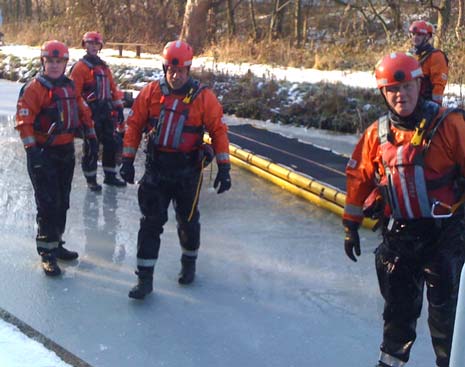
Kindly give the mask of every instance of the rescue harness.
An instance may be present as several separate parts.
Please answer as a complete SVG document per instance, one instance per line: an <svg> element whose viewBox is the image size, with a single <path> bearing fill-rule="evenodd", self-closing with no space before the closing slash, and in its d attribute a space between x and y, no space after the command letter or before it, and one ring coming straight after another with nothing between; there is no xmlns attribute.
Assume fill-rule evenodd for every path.
<svg viewBox="0 0 465 367"><path fill-rule="evenodd" d="M57 135L65 133L75 133L79 127L80 123L78 115L78 108L75 91L74 84L70 79L64 77L63 82L59 84L53 83L42 75L36 78L40 84L46 88L52 101L50 105L43 108L37 116L34 122L34 130L40 133L48 135L47 141L44 145L52 145L53 141Z"/></svg>
<svg viewBox="0 0 465 367"><path fill-rule="evenodd" d="M458 167L453 167L450 171L435 175L424 171L424 158L429 149L432 139L445 119L450 113L457 112L465 115L465 111L457 108L446 109L442 115L434 121L439 109L437 105L435 112L431 113L417 124L414 135L410 141L400 145L393 144L390 127L391 123L389 117L385 115L378 120L378 132L382 162L386 173L380 183L382 193L391 210L390 216L394 219L445 218L452 216L457 209L465 202L464 188L456 188L459 175Z"/></svg>
<svg viewBox="0 0 465 367"><path fill-rule="evenodd" d="M197 150L203 142L204 126L200 125L196 126L189 123L189 112L194 101L203 90L208 87L195 80L192 81L192 85L182 100L173 95L168 87L166 80L163 78L160 82L160 87L162 94L160 101L161 108L158 119L154 118L149 119L152 126L149 136L154 149L164 151L171 151L187 153Z"/></svg>

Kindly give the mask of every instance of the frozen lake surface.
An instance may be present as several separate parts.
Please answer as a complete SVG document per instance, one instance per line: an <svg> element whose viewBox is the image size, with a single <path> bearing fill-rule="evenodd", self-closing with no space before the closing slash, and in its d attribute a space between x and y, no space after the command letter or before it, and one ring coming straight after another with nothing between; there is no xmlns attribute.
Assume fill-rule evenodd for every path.
<svg viewBox="0 0 465 367"><path fill-rule="evenodd" d="M373 366L377 360L382 328L381 316L383 303L378 291L373 252L379 240L376 234L365 230L361 231L363 254L356 265L347 259L343 250L343 234L340 218L305 201L237 167L232 168L233 189L219 196L211 189L210 168L206 172L200 202L202 237L196 282L190 287L179 286L177 282L180 253L173 212L163 234L160 256L155 273L155 292L143 302L130 300L126 294L136 280L134 273L139 213L135 185L122 189L105 187L99 196L88 191L80 167L76 167L65 239L69 248L79 251L81 259L73 264L63 265L64 275L56 280L44 277L35 248L35 207L32 188L26 172L24 151L14 127L13 115L19 84L0 81L0 229L1 233L0 260L0 306L95 367L163 366L174 367L253 367L302 367ZM418 336L409 366L422 367L435 365L424 315L418 325ZM140 178L142 171L142 156L136 164L136 176ZM79 152L81 142L76 143Z"/></svg>

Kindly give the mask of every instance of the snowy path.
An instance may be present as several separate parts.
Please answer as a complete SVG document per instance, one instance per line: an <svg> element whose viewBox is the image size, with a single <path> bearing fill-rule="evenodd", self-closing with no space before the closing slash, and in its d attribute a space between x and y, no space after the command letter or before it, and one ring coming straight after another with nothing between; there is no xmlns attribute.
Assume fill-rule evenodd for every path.
<svg viewBox="0 0 465 367"><path fill-rule="evenodd" d="M202 244L199 257L198 276L193 287L181 287L176 283L180 253L172 212L162 238L162 246L155 276L155 293L143 302L135 302L127 298L127 292L134 283L135 246L139 217L135 186L118 190L106 187L100 196L86 191L80 167L76 168L65 240L70 247L81 252L80 262L64 266L64 276L56 280L44 277L34 248L35 216L32 189L25 170L24 153L13 127L13 120L5 117L5 113L14 109L17 84L0 82L0 101L10 101L0 105L0 190L0 242L0 306L95 367L163 366L184 367L288 366L349 367L372 366L377 359L381 332L382 301L378 293L372 253L378 241L376 235L367 231L362 232L363 255L357 264L350 263L343 253L340 219L238 168L232 169L233 189L224 195L218 195L209 189L209 170L201 196ZM409 367L423 367L434 363L425 319L419 321L417 340ZM142 171L140 159L135 171L139 178Z"/></svg>

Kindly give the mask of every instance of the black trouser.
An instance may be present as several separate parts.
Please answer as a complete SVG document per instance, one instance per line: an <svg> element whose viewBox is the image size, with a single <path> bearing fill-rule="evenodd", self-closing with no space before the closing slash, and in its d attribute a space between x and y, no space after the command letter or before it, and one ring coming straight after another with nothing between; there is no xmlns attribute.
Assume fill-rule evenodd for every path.
<svg viewBox="0 0 465 367"><path fill-rule="evenodd" d="M195 257L200 244L200 225L199 220L200 216L196 194L200 176L200 170L194 157L175 153L166 153L158 156L156 160L147 163L145 173L141 181L138 193L139 206L142 214L138 235L137 250L138 266L153 266L158 256L160 245L160 236L163 231L163 227L168 219L168 207L172 200L176 215L178 234L183 253Z"/></svg>
<svg viewBox="0 0 465 367"><path fill-rule="evenodd" d="M385 302L383 317L384 321L383 341L381 345L381 351L404 362L408 361L411 348L416 338L416 324L421 312L424 286L426 283L428 306L428 320L437 366L442 367L449 367L449 361L461 268L464 262L465 244L465 225L462 214L449 219L437 220L420 220L397 224L391 232L385 231L382 244L376 250L376 267L380 289Z"/></svg>
<svg viewBox="0 0 465 367"><path fill-rule="evenodd" d="M37 210L36 220L38 225L38 229L36 238L37 250L39 254L50 253L57 247L65 228L66 222L66 214L69 207L69 202L71 187L75 164L74 143L64 145L44 148L42 152L43 165L39 168L32 168L29 160L27 163L27 168L34 190L35 199Z"/></svg>
<svg viewBox="0 0 465 367"><path fill-rule="evenodd" d="M103 144L102 161L103 170L105 174L116 174L116 158L117 148L114 134L115 130L114 122L111 118L111 110L107 103L111 102L103 102L99 105L91 104L92 116L95 124L95 128L98 144ZM89 179L95 179L97 172L97 160L91 156L88 144L84 143L84 148L83 157L81 163L82 169L86 178Z"/></svg>

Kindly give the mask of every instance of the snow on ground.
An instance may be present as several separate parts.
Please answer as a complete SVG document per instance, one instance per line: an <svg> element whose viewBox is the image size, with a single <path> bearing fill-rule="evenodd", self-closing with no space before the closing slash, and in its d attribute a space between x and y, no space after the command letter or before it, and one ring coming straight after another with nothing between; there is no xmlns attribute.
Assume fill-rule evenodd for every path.
<svg viewBox="0 0 465 367"><path fill-rule="evenodd" d="M55 353L48 350L41 344L25 335L15 326L0 319L0 366L5 367L70 367L70 365L62 361Z"/></svg>
<svg viewBox="0 0 465 367"><path fill-rule="evenodd" d="M259 77L272 78L279 80L285 80L294 83L299 83L303 82L312 83L324 82L331 83L341 83L348 86L363 88L376 88L376 82L372 71L334 70L328 71L312 69L307 69L291 67L278 67L260 64L242 63L238 64L217 62L211 57L198 57L193 59L193 68L203 69L235 75L241 75L250 72ZM145 68L149 68L160 67L162 63L162 56L154 54L142 53L140 58L136 58L135 52L127 50L123 50L123 57L119 58L117 50L107 48L103 48L101 52L101 57L110 64L115 64ZM39 56L39 47L35 47L19 45L9 45L0 47L0 52L7 54L12 54L21 58L31 58ZM459 99L461 99L464 93L464 85L448 84L445 91L445 103L455 105ZM70 48L70 57L71 61L79 59L83 54L83 49Z"/></svg>

